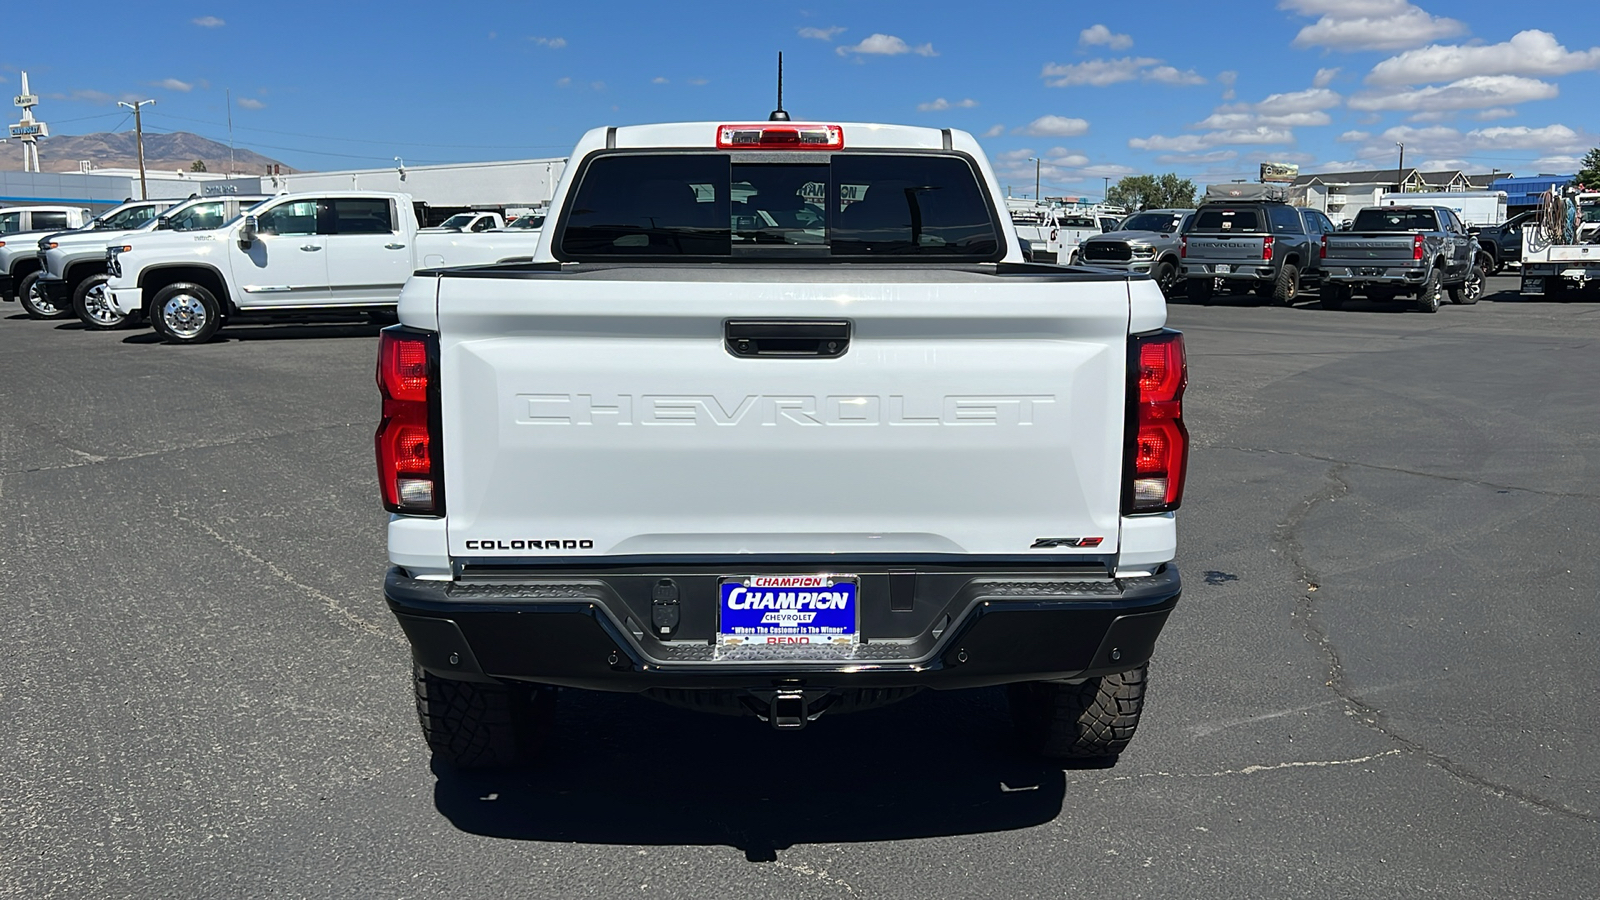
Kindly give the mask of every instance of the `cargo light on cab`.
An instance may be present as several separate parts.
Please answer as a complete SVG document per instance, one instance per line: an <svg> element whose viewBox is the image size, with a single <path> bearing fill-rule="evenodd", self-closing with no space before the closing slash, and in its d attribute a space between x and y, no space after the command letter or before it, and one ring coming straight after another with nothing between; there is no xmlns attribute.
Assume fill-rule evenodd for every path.
<svg viewBox="0 0 1600 900"><path fill-rule="evenodd" d="M840 150L845 146L842 127L835 125L762 124L722 125L718 128L716 146L720 149L790 150Z"/></svg>

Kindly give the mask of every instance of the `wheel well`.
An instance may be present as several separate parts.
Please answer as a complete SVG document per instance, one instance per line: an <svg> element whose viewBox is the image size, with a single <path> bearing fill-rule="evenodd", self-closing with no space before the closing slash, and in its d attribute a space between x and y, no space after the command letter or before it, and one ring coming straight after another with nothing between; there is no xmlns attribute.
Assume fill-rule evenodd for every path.
<svg viewBox="0 0 1600 900"><path fill-rule="evenodd" d="M11 272L12 278L19 281L29 274L42 268L36 256L31 255L17 257L13 262Z"/></svg>
<svg viewBox="0 0 1600 900"><path fill-rule="evenodd" d="M230 314L235 311L225 283L220 274L214 269L202 266L170 266L142 272L140 279L141 295L147 314L150 302L161 289L178 282L191 282L209 289Z"/></svg>
<svg viewBox="0 0 1600 900"><path fill-rule="evenodd" d="M64 280L74 292L81 282L97 274L105 274L105 266L103 260L85 260L68 266L64 273Z"/></svg>

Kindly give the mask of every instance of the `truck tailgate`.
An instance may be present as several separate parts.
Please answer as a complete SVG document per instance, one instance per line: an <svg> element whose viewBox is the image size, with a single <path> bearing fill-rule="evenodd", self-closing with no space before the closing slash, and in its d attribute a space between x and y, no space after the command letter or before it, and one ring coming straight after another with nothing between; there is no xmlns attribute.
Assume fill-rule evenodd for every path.
<svg viewBox="0 0 1600 900"><path fill-rule="evenodd" d="M1263 258L1263 234L1231 236L1196 234L1189 234L1187 256L1202 259L1220 259L1259 260Z"/></svg>
<svg viewBox="0 0 1600 900"><path fill-rule="evenodd" d="M1327 259L1358 261L1371 260L1412 260L1414 251L1413 234L1376 234L1331 234L1327 236Z"/></svg>
<svg viewBox="0 0 1600 900"><path fill-rule="evenodd" d="M442 275L438 293L444 465L450 553L458 557L530 557L632 554L853 553L1073 554L1114 552L1118 540L1130 299L1127 281L1018 278L958 270L840 273L839 268L726 270L620 267L593 272L530 272L517 279ZM848 350L835 358L738 357L724 343L729 318L846 320L851 328ZM1039 538L1103 538L1098 547L1029 550Z"/></svg>

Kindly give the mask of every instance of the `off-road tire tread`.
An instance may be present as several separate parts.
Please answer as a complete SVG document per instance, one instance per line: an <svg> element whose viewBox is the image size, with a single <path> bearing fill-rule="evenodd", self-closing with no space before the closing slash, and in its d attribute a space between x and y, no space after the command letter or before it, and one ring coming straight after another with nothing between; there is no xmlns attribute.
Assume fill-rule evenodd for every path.
<svg viewBox="0 0 1600 900"><path fill-rule="evenodd" d="M1435 266L1429 273L1418 293L1415 302L1415 307L1419 312L1431 314L1437 312L1443 303L1440 295L1443 291L1438 270Z"/></svg>
<svg viewBox="0 0 1600 900"><path fill-rule="evenodd" d="M423 735L436 760L461 769L508 767L527 762L537 750L553 713L554 697L552 691L527 686L458 681L434 675L414 665L414 681L417 712Z"/></svg>
<svg viewBox="0 0 1600 900"><path fill-rule="evenodd" d="M1147 665L1133 670L1090 679L1078 685L1036 682L1010 685L1009 697L1013 718L1020 736L1029 748L1043 756L1062 759L1113 758L1122 752L1133 738L1142 712L1147 678Z"/></svg>
<svg viewBox="0 0 1600 900"><path fill-rule="evenodd" d="M1277 277L1272 286L1270 297L1273 303L1280 306L1291 306L1298 298L1298 291L1299 269L1291 263L1285 263L1280 270Z"/></svg>

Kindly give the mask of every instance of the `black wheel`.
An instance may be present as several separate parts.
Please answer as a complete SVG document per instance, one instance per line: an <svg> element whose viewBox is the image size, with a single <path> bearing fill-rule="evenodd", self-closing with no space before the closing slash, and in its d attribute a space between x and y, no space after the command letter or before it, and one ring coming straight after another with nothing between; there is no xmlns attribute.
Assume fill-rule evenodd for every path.
<svg viewBox="0 0 1600 900"><path fill-rule="evenodd" d="M34 271L23 277L18 286L18 297L29 318L41 320L58 319L71 315L71 310L58 307L52 303L40 282L42 272Z"/></svg>
<svg viewBox="0 0 1600 900"><path fill-rule="evenodd" d="M1171 262L1166 260L1157 263L1152 272L1152 278L1156 281L1162 292L1164 297L1171 298L1178 292L1179 287L1178 268Z"/></svg>
<svg viewBox="0 0 1600 900"><path fill-rule="evenodd" d="M1146 685L1147 665L1131 671L1089 679L1079 684L1033 682L1010 685L1008 689L1009 706L1018 735L1029 749L1042 755L1055 758L1114 758L1124 750L1134 735L1141 714Z"/></svg>
<svg viewBox="0 0 1600 900"><path fill-rule="evenodd" d="M1438 270L1434 268L1429 273L1425 282L1419 289L1415 304L1418 311L1425 313L1436 313L1442 305L1443 299L1443 291Z"/></svg>
<svg viewBox="0 0 1600 900"><path fill-rule="evenodd" d="M1484 265L1480 262L1474 264L1469 271L1466 280L1460 285L1449 288L1449 295L1451 302L1460 305L1471 305L1477 303L1483 293L1485 277Z"/></svg>
<svg viewBox="0 0 1600 900"><path fill-rule="evenodd" d="M147 311L154 329L169 343L180 344L194 344L208 342L223 324L223 309L216 297L206 287L193 283L178 282L163 288L155 294Z"/></svg>
<svg viewBox="0 0 1600 900"><path fill-rule="evenodd" d="M1212 278L1191 278L1187 280L1187 294L1190 301L1200 303L1204 305L1211 305L1215 292L1215 286Z"/></svg>
<svg viewBox="0 0 1600 900"><path fill-rule="evenodd" d="M111 330L121 328L128 324L130 317L120 312L110 304L105 287L110 276L106 274L97 274L81 282L74 291L72 310L87 328L94 330Z"/></svg>
<svg viewBox="0 0 1600 900"><path fill-rule="evenodd" d="M554 713L554 691L527 685L455 681L434 675L414 665L415 698L420 725L428 746L438 760L458 768L483 768L513 766L531 760L549 729Z"/></svg>
<svg viewBox="0 0 1600 900"><path fill-rule="evenodd" d="M1277 278L1272 287L1271 298L1274 304L1281 306L1292 306L1298 297L1299 283L1299 269L1294 265L1286 262L1280 270Z"/></svg>
<svg viewBox="0 0 1600 900"><path fill-rule="evenodd" d="M1484 254L1487 261L1485 268L1489 274L1498 274L1505 269L1505 263L1499 258L1497 253L1490 251Z"/></svg>
<svg viewBox="0 0 1600 900"><path fill-rule="evenodd" d="M1351 298L1352 292L1349 286L1342 284L1324 283L1320 290L1319 298L1321 307L1328 310L1340 310Z"/></svg>

